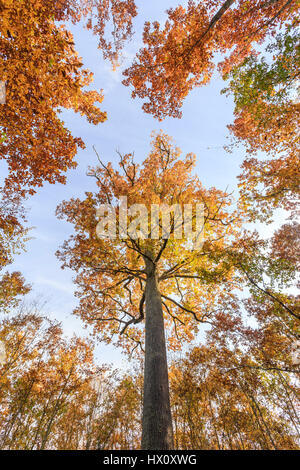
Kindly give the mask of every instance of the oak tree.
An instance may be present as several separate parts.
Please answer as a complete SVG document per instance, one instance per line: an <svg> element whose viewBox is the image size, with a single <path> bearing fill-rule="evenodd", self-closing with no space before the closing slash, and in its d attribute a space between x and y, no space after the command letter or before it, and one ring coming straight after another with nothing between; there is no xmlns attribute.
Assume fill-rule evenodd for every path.
<svg viewBox="0 0 300 470"><path fill-rule="evenodd" d="M102 163L89 173L96 178L99 191L86 193L85 200L74 199L60 204L57 215L73 223L76 233L60 250L59 255L64 267L68 266L77 272L76 282L79 288L80 304L75 313L94 327L94 331L105 341L110 342L113 335L117 335L118 343L128 348L128 341L144 349L143 330L139 325L145 322L145 367L142 448L147 449L168 449L173 447L173 435L170 408L164 324L169 332L168 340L171 348L179 347L181 341L193 339L201 323L209 323L223 297L229 295L235 281L230 264L220 262L213 252L217 247L221 251L237 235L239 223L230 205L230 195L214 188L205 189L192 173L195 158L191 153L181 159L179 149L173 145L169 137L161 133L154 136L151 152L141 166L137 165L132 158L132 154L120 155L120 172L114 169L111 163ZM109 204L120 225L116 238L98 238L96 232L97 221L96 216L97 207L103 203ZM155 237L149 230L150 222L143 212L144 208L150 212L153 205L172 207L169 231L165 232L161 215L155 222L158 231ZM192 209L187 221L193 226L193 240L186 238L183 232L178 236L178 230L182 229L183 220L178 211L186 205ZM195 227L196 214L194 205L197 201L205 206L203 226ZM117 201L123 196L127 197L128 211L125 222L128 226L128 233L123 233L124 215ZM193 250L193 244L204 228L206 236L203 246ZM137 203L140 213L130 213L130 206Z"/></svg>

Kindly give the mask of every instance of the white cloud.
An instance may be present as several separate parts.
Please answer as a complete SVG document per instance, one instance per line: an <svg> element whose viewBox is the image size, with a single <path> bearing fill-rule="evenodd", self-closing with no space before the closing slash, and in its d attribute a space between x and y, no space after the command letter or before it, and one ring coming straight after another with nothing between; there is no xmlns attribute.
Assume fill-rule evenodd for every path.
<svg viewBox="0 0 300 470"><path fill-rule="evenodd" d="M35 279L34 283L36 284L45 285L62 292L73 295L74 293L74 287L72 283L63 283L49 279L48 279L40 277L36 279Z"/></svg>

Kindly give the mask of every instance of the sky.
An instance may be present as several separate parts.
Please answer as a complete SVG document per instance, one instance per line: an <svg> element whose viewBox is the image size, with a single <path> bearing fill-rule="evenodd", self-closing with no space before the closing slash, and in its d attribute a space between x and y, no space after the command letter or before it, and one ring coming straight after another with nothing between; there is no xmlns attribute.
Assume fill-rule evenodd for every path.
<svg viewBox="0 0 300 470"><path fill-rule="evenodd" d="M66 335L89 333L89 329L84 330L81 320L73 316L72 311L79 301L74 296L74 286L71 279L76 275L72 271L61 269L59 260L55 257L55 252L72 233L72 225L56 218L55 211L58 204L73 197L82 197L84 192L96 189L95 180L85 175L88 167L97 164L97 158L92 149L93 144L104 162L110 161L117 164L118 158L116 149L123 153L134 152L136 160L141 163L146 157L150 148L151 133L161 129L173 138L184 154L192 151L197 157L196 172L205 187L215 187L223 190L236 191L237 179L245 152L243 148L236 149L230 154L225 152L223 146L229 143L227 125L233 121L233 99L219 93L226 84L216 75L206 87L195 89L187 98L182 109L183 115L182 119L167 118L161 123L142 111L140 100L131 98L129 88L122 85L122 69L130 64L136 52L141 46L141 35L144 21L158 20L163 22L166 17L165 10L172 5L170 0L151 0L151 2L139 0L137 4L139 9L139 15L134 23L135 35L132 41L125 47L123 66L114 73L109 63L102 60L101 53L97 48L97 39L90 32L83 29L82 25L69 26L74 35L76 49L83 60L85 68L89 68L94 74L94 81L91 88L104 91L104 99L100 109L107 111L108 117L107 121L96 126L91 125L82 117L69 110L62 113L62 118L74 136L80 136L86 144L86 149L79 151L76 160L79 164L75 170L67 171L67 185L51 185L47 184L28 200L28 225L32 228L30 232L31 239L27 244L27 251L17 256L11 269L21 271L26 279L32 286L32 292L26 297L46 303L43 309L45 314L62 322ZM122 367L126 361L116 348L98 344L96 348L96 357L101 362L109 362L118 367Z"/></svg>

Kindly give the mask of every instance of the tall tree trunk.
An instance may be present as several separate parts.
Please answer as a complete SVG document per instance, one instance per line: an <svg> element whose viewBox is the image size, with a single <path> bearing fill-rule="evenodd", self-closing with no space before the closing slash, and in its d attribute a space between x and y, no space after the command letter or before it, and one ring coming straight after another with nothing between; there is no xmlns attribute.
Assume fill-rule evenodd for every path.
<svg viewBox="0 0 300 470"><path fill-rule="evenodd" d="M162 303L155 270L155 265L148 259L146 263L147 278L145 292L146 315L145 336L145 356L144 379L143 415L142 426L142 449L149 450L166 450L174 448L172 422L170 403L168 375L167 360L165 338L163 312Z"/></svg>

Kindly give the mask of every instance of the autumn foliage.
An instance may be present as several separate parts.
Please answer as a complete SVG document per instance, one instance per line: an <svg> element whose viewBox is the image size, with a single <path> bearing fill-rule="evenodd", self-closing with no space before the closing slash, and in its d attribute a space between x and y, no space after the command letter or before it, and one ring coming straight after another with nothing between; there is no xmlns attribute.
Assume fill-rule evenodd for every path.
<svg viewBox="0 0 300 470"><path fill-rule="evenodd" d="M133 86L132 98L137 97L148 100L143 105L143 110L161 119L167 116L180 117L181 113L180 109L186 96L195 87L206 84L211 78L216 62L215 57L216 53L220 53L224 56L219 63L221 73L228 73L232 67L241 63L251 52L255 43L259 43L269 34L273 32L285 22L292 21L298 2L291 0L266 1L250 2L246 0L241 0L237 2L230 0L224 2L208 0L198 2L189 0L187 8L180 6L168 9L168 18L165 24L161 29L159 22L145 23L143 38L144 46L137 55L132 65L124 73L125 77L124 84Z"/></svg>
<svg viewBox="0 0 300 470"><path fill-rule="evenodd" d="M0 22L1 36L0 49L1 47L0 63L2 80L6 82L6 104L0 106L1 131L2 135L0 147L1 158L6 160L9 172L5 184L22 191L30 190L46 181L52 183L65 181L64 173L67 169L75 166L74 158L78 148L85 146L79 137L73 137L59 117L60 108L70 108L86 116L89 122L96 124L104 120L106 116L94 103L101 103L103 98L101 93L94 91L86 91L82 89L92 81L92 73L82 68L83 65L75 50L72 34L62 25L56 23L74 16L67 10L68 2L37 1L23 2L6 1L0 3L1 17Z"/></svg>
<svg viewBox="0 0 300 470"><path fill-rule="evenodd" d="M192 341L200 323L209 323L220 302L228 295L235 282L231 266L218 261L232 238L238 234L239 220L230 208L230 195L214 188L205 189L197 177L192 174L195 158L192 153L181 159L181 152L166 134L161 133L154 136L150 153L142 165L137 165L132 158L132 154L120 155L119 171L109 163L90 170L89 174L95 178L98 188L94 193L88 192L84 200L75 199L62 203L58 210L58 216L73 223L76 232L58 253L64 267L69 267L76 271L80 305L75 313L92 326L105 342L110 342L113 335L117 335L118 343L131 349L135 346L143 347L143 329L135 327L144 321L145 285L146 281L145 260L151 252L156 265L164 308L166 325L171 333L168 338L171 349L176 349L181 339ZM96 233L97 219L96 210L99 205L108 202L114 205L118 220L120 220L120 209L118 202L121 196L127 196L127 206L144 203L150 212L151 204L168 205L178 204L182 209L185 204L204 203L204 220L205 242L202 249L191 251L192 246L185 238L175 239L174 234L178 220L173 212L172 217L173 226L170 236L156 240L148 238L144 240L131 238L99 239ZM128 217L128 225L134 222L135 217ZM217 285L222 280L227 286Z"/></svg>
<svg viewBox="0 0 300 470"><path fill-rule="evenodd" d="M252 55L239 66L233 69L229 76L231 80L226 91L234 96L235 104L235 121L229 127L237 143L245 143L248 154L242 165L243 172L240 178L240 185L244 200L249 202L248 208L258 214L265 216L270 215L270 209L280 207L290 211L296 209L299 196L299 132L300 114L297 82L299 75L299 46L298 23L295 19L292 25L286 27L284 32L276 36L267 48L267 53L272 55L272 60L259 56ZM264 152L269 158L260 158L260 152Z"/></svg>
<svg viewBox="0 0 300 470"><path fill-rule="evenodd" d="M0 449L69 449L97 450L120 449L138 449L141 435L141 408L142 378L139 369L134 369L129 373L121 374L105 366L97 366L90 345L79 338L63 339L60 325L41 316L35 306L21 310L14 319L1 321L0 330L0 340L6 343L6 364L0 368L0 402L1 416ZM247 361L241 362L241 350L229 348L217 334L218 326L209 338L207 344L196 347L183 357L172 361L170 369L171 401L174 421L175 449L227 449L238 450L261 449L297 449L297 431L299 419L294 405L298 390L287 372L261 366L252 356L251 345ZM227 337L234 341L234 327L230 333Z"/></svg>
<svg viewBox="0 0 300 470"><path fill-rule="evenodd" d="M0 156L3 168L0 192L0 450L131 450L135 449L158 450L299 450L299 388L300 304L299 300L300 228L297 220L299 193L299 2L295 0L191 0L168 10L165 24L144 22L143 46L125 72L123 85L132 87L132 98L142 98L142 109L159 120L182 117L183 101L195 88L209 84L217 70L224 81L224 92L234 103L233 121L227 124L234 143L243 149L237 196L214 187L206 188L196 173L196 155L183 153L163 130L152 135L150 152L137 162L132 151L104 163L94 146L98 164L87 171L90 188L83 197L60 202L56 215L72 224L73 232L56 253L63 267L74 271L78 303L73 313L84 323L92 337L64 336L62 324L46 316L38 303L22 299L32 288L19 271L11 269L16 256L25 249L30 235L26 219L25 201L46 183L65 183L68 170L76 167L76 153L86 145L81 136L74 136L60 117L63 108L75 111L96 126L107 120L107 113L98 107L104 97L101 90L90 89L94 77L77 54L70 25L79 24L97 37L99 51L114 69L122 65L122 52L134 33L134 20L138 15L137 0L0 0L0 81L5 84L6 100L0 104ZM96 355L95 344L119 346L130 361L127 370L115 370ZM277 219L278 209L284 210L285 222L268 233L258 223L269 223ZM165 229L162 211L153 225L153 207L168 209L169 230ZM105 218L115 237L100 237L97 226ZM189 206L189 237L182 218ZM201 208L201 226L197 224L197 203ZM110 208L105 214L98 211L105 203ZM121 204L126 197L126 215Z"/></svg>
<svg viewBox="0 0 300 470"><path fill-rule="evenodd" d="M25 248L25 244L28 238L28 231L25 227L25 213L20 202L19 195L6 195L0 201L0 309L5 310L12 307L18 301L19 297L29 292L30 288L26 283L21 273L17 271L10 272L6 270L13 261L15 255L19 253Z"/></svg>

